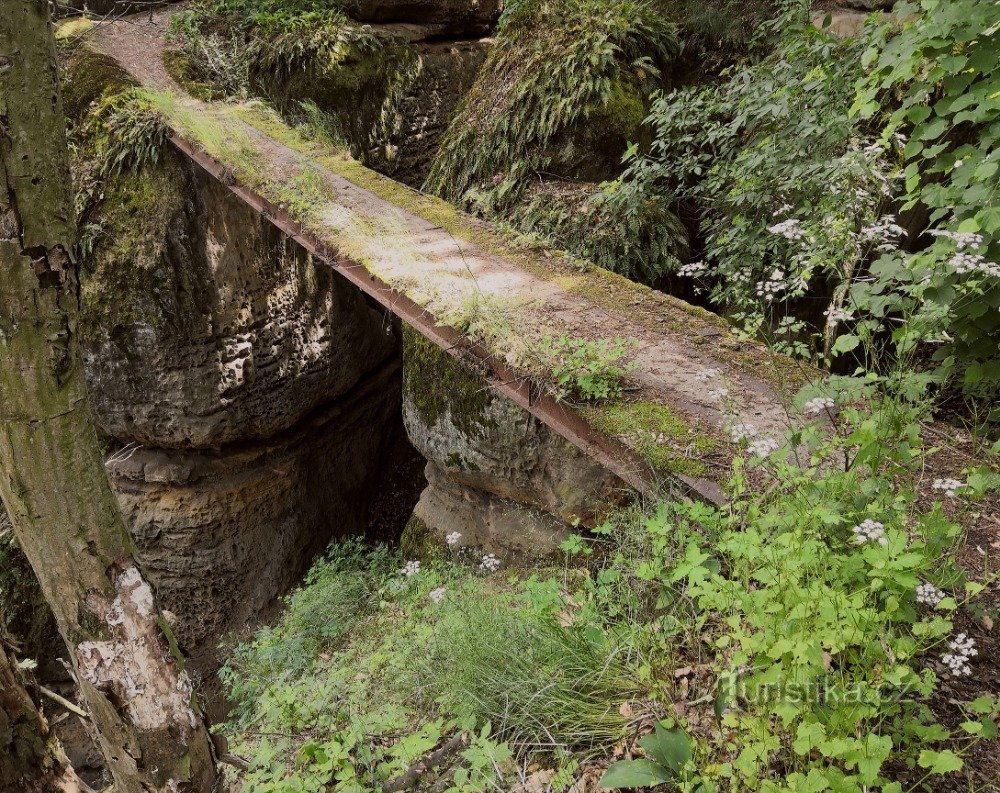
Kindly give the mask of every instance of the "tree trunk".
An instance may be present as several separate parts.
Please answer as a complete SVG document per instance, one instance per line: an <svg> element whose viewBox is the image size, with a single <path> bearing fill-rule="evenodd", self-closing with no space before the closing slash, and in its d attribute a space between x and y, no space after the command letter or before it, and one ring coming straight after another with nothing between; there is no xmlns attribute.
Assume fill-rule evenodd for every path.
<svg viewBox="0 0 1000 793"><path fill-rule="evenodd" d="M0 793L77 793L87 789L77 778L54 737L50 735L47 723L26 688L23 674L18 668L0 624Z"/></svg>
<svg viewBox="0 0 1000 793"><path fill-rule="evenodd" d="M80 284L72 254L75 229L64 124L58 90L54 45L46 0L0 0L0 186L0 258L0 491L21 546L34 569L69 651L86 705L99 733L102 750L119 793L151 791L207 793L214 785L215 773L209 738L176 644L156 607L153 592L134 560L134 547L109 484L88 406L77 327Z"/></svg>

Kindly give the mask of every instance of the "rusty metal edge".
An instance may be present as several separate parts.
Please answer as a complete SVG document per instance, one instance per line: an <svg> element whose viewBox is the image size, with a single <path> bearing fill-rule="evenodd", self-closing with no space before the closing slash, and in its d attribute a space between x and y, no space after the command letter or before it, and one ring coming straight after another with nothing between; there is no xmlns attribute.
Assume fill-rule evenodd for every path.
<svg viewBox="0 0 1000 793"><path fill-rule="evenodd" d="M489 386L522 407L631 487L646 496L654 498L661 493L649 464L625 445L590 425L577 411L547 394L486 350L450 326L439 324L435 316L367 270L362 264L339 255L325 243L308 231L285 211L237 180L232 172L200 148L173 131L168 139L182 153L219 181L251 208L312 254L448 354L460 360L469 355L490 374L486 379ZM693 496L716 503L720 501L720 491L716 483L695 477L677 476L677 482Z"/></svg>

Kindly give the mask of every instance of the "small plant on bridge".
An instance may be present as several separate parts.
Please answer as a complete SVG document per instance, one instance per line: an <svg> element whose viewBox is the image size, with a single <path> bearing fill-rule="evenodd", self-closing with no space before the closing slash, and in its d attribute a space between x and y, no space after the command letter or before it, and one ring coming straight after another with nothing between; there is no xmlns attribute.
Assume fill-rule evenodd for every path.
<svg viewBox="0 0 1000 793"><path fill-rule="evenodd" d="M635 345L620 339L603 339L591 341L568 336L564 334L558 337L546 336L540 341L539 350L542 359L549 370L554 383L554 396L560 400L595 401L621 398L623 394L627 375L634 368L634 364L625 361Z"/></svg>

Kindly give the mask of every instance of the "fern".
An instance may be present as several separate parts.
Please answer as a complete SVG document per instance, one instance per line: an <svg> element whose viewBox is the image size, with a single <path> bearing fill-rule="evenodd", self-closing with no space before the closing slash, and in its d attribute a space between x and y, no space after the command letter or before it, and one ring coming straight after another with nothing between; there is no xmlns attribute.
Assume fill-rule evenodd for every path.
<svg viewBox="0 0 1000 793"><path fill-rule="evenodd" d="M641 245L622 239L602 217L602 192L575 171L566 175L574 189L549 188L549 175L569 163L578 164L610 148L601 141L587 140L627 114L638 129L646 112L644 99L663 84L664 73L679 52L675 28L651 0L523 0L508 5L499 27L496 43L474 86L463 101L441 145L425 189L479 214L506 218L525 231L539 233L622 274L654 280L673 264L676 249L683 246L684 234L672 214L659 230L650 225L665 218L662 211L641 219ZM622 151L613 151L609 165L613 170ZM599 218L602 230L595 238L593 222ZM538 183L547 185L540 196Z"/></svg>

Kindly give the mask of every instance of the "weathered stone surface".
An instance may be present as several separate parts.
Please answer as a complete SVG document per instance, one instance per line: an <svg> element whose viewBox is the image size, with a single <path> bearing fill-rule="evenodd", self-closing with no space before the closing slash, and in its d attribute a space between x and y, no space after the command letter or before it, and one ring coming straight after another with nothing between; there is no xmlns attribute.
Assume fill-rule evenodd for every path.
<svg viewBox="0 0 1000 793"><path fill-rule="evenodd" d="M855 11L839 11L837 12L817 12L813 14L812 21L814 26L839 38L851 38L859 35L868 18L868 14Z"/></svg>
<svg viewBox="0 0 1000 793"><path fill-rule="evenodd" d="M100 430L118 439L168 448L208 448L238 441L267 438L287 429L318 406L351 390L362 374L394 352L397 341L361 294L230 194L224 186L170 151L162 164L137 176L118 177L108 188L94 254L83 281L84 313L82 321L87 344L87 370L93 410Z"/></svg>
<svg viewBox="0 0 1000 793"><path fill-rule="evenodd" d="M461 531L456 521L479 522L476 530L497 546L503 537L513 547L533 543L533 537L554 534L556 523L565 527L576 521L592 526L609 506L627 496L622 482L523 409L493 391L451 357L411 331L404 334L403 420L412 443L432 464L428 468L429 492L425 491L417 514L429 527L439 532ZM468 505L475 503L484 510L484 516L474 520ZM481 498L450 485L480 492Z"/></svg>
<svg viewBox="0 0 1000 793"><path fill-rule="evenodd" d="M866 11L887 11L892 9L896 3L896 0L841 0L841 4L845 7Z"/></svg>
<svg viewBox="0 0 1000 793"><path fill-rule="evenodd" d="M457 106L474 82L477 74L485 60L489 45L485 40L449 42L419 41L411 45L416 58L412 72L404 83L405 88L394 109L394 122L384 139L374 139L368 153L367 161L370 166L411 186L420 187L428 175L442 138Z"/></svg>
<svg viewBox="0 0 1000 793"><path fill-rule="evenodd" d="M372 487L385 463L385 450L391 439L387 432L399 410L400 374L398 361L391 361L349 395L313 415L290 432L266 442L239 444L214 451L145 449L121 453L108 465L112 482L139 547L141 559L164 608L177 616L175 631L182 646L194 657L196 668L210 668L214 649L223 633L252 625L275 598L297 584L308 565L333 536L363 532L372 498Z"/></svg>
<svg viewBox="0 0 1000 793"><path fill-rule="evenodd" d="M480 34L489 30L498 18L502 5L501 0L351 0L347 7L349 15L360 21L371 22L408 22L445 24L451 32L475 33Z"/></svg>
<svg viewBox="0 0 1000 793"><path fill-rule="evenodd" d="M556 552L559 546L571 533L571 527L547 512L491 493L465 486L433 463L429 463L425 472L429 483L412 514L441 538L455 532L462 534L457 546L479 546L491 552L507 555L518 552L530 555L543 555Z"/></svg>

